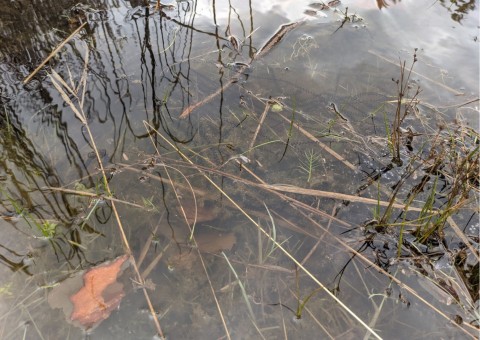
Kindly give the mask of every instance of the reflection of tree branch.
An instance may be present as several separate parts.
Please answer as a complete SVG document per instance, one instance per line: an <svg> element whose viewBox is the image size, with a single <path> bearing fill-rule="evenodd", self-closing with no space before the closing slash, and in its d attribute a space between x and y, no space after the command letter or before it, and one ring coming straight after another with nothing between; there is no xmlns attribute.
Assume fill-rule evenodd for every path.
<svg viewBox="0 0 480 340"><path fill-rule="evenodd" d="M274 47L280 43L287 33L291 31L300 25L304 23L304 20L300 20L302 21L293 22L282 25L280 27L260 49L256 53L253 58L251 58L249 62L245 64L237 70L237 74L243 74L251 65L254 61L261 58L271 51ZM230 79L216 91L205 98L201 101L189 106L183 110L179 117L180 119L184 119L190 116L193 111L199 107L209 102L219 95L223 96L223 92L232 85L238 81L234 78L230 78Z"/></svg>
<svg viewBox="0 0 480 340"><path fill-rule="evenodd" d="M0 254L0 262L7 266L8 268L14 272L21 270L22 271L29 276L33 276L32 275L28 270L28 266L24 264L23 258L21 261L17 262L10 260L5 256ZM0 245L0 247L4 249L11 254L17 257L26 257L18 253L2 245Z"/></svg>
<svg viewBox="0 0 480 340"><path fill-rule="evenodd" d="M340 283L344 273L349 264L351 263L358 253L360 253L371 247L371 239L367 238L364 243L360 246L358 250L357 249L345 264L336 276L335 275L334 282L338 281L333 289L333 293L336 294L340 291Z"/></svg>
<svg viewBox="0 0 480 340"><path fill-rule="evenodd" d="M146 74L151 91L151 98L154 116L151 123L157 128L160 128L168 134L173 141L180 143L186 143L190 141L193 136L186 141L176 136L175 134L177 130L169 127L169 122L172 118L168 108L168 99L178 87L182 96L189 93L188 89L183 85L183 78L189 85L190 73L190 63L177 63L176 58L178 54L181 59L190 60L190 54L192 50L193 36L192 30L185 30L185 35L183 49L175 37L181 33L178 29L172 31L168 26L171 23L162 16L159 22L161 26L159 32L163 47L163 51L158 53L158 61L161 67L166 72L160 72L160 77L157 82L156 73L156 62L155 55L151 47L149 24L147 20L145 24L145 30L142 51L141 65L147 72L141 74ZM161 100L156 93L157 83L165 81L171 84ZM150 63L150 67L146 64L145 51L149 51ZM139 139L149 135L148 132L137 136ZM187 65L186 75L184 73L183 64ZM193 22L195 14L187 19ZM173 33L174 35L172 39L168 39L168 36ZM185 102L189 100L188 95L183 101ZM178 70L172 66L178 64ZM149 101L146 97L145 103ZM148 14L145 19L148 20ZM144 83L143 77L141 82Z"/></svg>
<svg viewBox="0 0 480 340"><path fill-rule="evenodd" d="M17 115L18 108L4 106L8 109L9 120L10 136L2 136L3 144L3 149L6 154L2 159L11 163L2 165L4 169L10 169L12 181L9 181L11 188L9 191L22 199L22 206L31 209L33 213L40 219L46 218L41 213L41 209L49 208L48 215L67 224L69 221L65 219L65 214L72 217L72 212L67 205L59 204L57 197L48 196L41 190L37 191L41 196L36 204L31 194L33 188L39 189L45 186L54 185L59 185L61 181L54 166L51 161L43 157L41 152L37 151L37 146L29 137L26 133L22 125L22 118ZM53 122L56 126L57 135L60 139L65 149L65 155L70 162L78 166L77 159L82 159L78 157L79 151L75 143L68 135L67 131L67 125L59 123L55 118L59 116L56 110L56 106L50 106L52 112L45 112L45 117L52 119L52 121L44 120L43 124L48 124ZM50 97L43 98L43 103L51 101ZM61 211L64 209L68 211Z"/></svg>
<svg viewBox="0 0 480 340"><path fill-rule="evenodd" d="M212 36L219 39L223 40L227 43L229 41L225 38L219 37L218 35L217 28L215 32L216 33L206 31L196 28L192 25L186 24L168 16L165 13L161 12L160 14L162 18L164 18L180 26L196 32L200 33L204 35Z"/></svg>
<svg viewBox="0 0 480 340"><path fill-rule="evenodd" d="M23 261L18 262L14 262L7 259L5 256L1 255L0 256L0 262L7 266L8 268L14 272L16 272L20 270L22 271L29 276L33 276L32 275L28 270L28 267L23 264Z"/></svg>

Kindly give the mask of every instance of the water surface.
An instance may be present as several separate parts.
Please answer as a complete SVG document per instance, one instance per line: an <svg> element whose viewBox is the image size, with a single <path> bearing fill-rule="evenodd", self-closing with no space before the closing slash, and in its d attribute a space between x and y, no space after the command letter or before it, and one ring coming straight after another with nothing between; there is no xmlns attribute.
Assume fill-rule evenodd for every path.
<svg viewBox="0 0 480 340"><path fill-rule="evenodd" d="M153 339L157 331L132 269L122 277L126 293L118 309L92 331L73 326L61 310L53 308L47 299L54 287L65 285L66 278L125 253L126 247L104 186L92 142L86 128L55 88L49 75L54 71L76 87L84 70L86 52L89 58L83 110L112 190L127 240L141 272L157 287L147 290L166 338L270 338L370 338L369 326L381 338L468 338L477 334L474 310L479 298L470 296L449 251L459 242L451 228L446 228L446 244L432 247L440 254L432 258L402 247L403 257L396 259L398 231L371 233L360 227L374 216L377 199L388 201L393 186L401 180L413 155L426 159L437 135L445 138L458 130L472 132L463 136L466 149L478 141L478 9L473 2L464 9L439 1L343 1L326 9L308 1L217 2L178 1L155 12L154 3L147 6L135 1L107 1L80 5L67 1L45 2L35 5L17 2L2 5L0 57L1 208L0 337L7 339L83 339ZM403 165L384 172L378 182L368 186L368 175L383 170L392 162L387 137L395 109L401 62L411 67L415 53L416 60L411 77L412 96L419 85L418 104L402 125L418 133L410 147L402 147ZM478 250L478 218L474 199L452 218ZM50 52L84 21L88 24L27 84L21 83ZM262 47L285 24L301 22L261 57L254 58ZM401 194L403 200L424 174L421 165ZM195 209L198 213L195 233L199 249L188 242ZM414 204L420 208L434 185L433 179ZM462 295L457 297L439 288L440 278ZM370 202L347 201L336 193L374 199ZM478 263L469 252L465 268L475 267L478 287ZM299 305L309 297L300 320L295 317ZM65 189L90 193L92 197L70 194ZM184 120L179 115L200 102ZM290 185L277 191L265 185ZM317 190L315 195L298 189ZM305 268L299 270L292 257Z"/></svg>

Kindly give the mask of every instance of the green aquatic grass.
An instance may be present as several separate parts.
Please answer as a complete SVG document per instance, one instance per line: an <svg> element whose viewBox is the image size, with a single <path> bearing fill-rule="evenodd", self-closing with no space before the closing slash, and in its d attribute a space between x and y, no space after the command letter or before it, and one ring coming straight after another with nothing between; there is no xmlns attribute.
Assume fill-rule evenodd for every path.
<svg viewBox="0 0 480 340"><path fill-rule="evenodd" d="M267 243L265 251L263 251L263 244L260 230L258 233L258 263L263 265L267 259L272 257L273 253L278 249L278 245L282 245L289 240L287 239L281 242L277 242L277 230L275 222L266 204L264 202L265 209L266 209L270 219L270 231L269 236L267 239Z"/></svg>
<svg viewBox="0 0 480 340"><path fill-rule="evenodd" d="M242 295L248 310L250 316L252 320L255 320L255 315L254 313L249 299L244 285L242 281L240 279L234 268L230 262L228 258L224 252L222 250L222 254L226 261L230 269L235 277L238 284L241 290Z"/></svg>
<svg viewBox="0 0 480 340"><path fill-rule="evenodd" d="M32 230L37 230L41 233L44 238L48 239L52 239L56 235L56 231L58 224L52 221L40 219L34 217L30 214L26 208L25 208L9 195L6 193L7 200L9 201L18 217L22 218ZM34 237L39 237L35 235L31 235Z"/></svg>

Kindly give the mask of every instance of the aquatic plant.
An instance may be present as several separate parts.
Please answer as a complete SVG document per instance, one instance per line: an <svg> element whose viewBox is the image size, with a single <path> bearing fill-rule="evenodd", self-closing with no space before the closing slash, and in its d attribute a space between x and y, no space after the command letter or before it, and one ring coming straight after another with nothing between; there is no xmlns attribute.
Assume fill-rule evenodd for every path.
<svg viewBox="0 0 480 340"><path fill-rule="evenodd" d="M300 296L300 281L298 268L296 268L295 273L296 289L297 303L297 307L295 313L296 320L297 319L301 319L303 311L306 305L313 296L319 292L321 288L319 287L310 292L306 297L302 300Z"/></svg>
<svg viewBox="0 0 480 340"><path fill-rule="evenodd" d="M222 250L221 254L225 259L230 269L234 275L241 290L242 294L244 300L251 318L251 320L255 320L255 316L244 285L238 276L238 275L229 260L225 253Z"/></svg>
<svg viewBox="0 0 480 340"><path fill-rule="evenodd" d="M277 243L277 231L274 219L269 210L265 202L264 205L270 219L270 225L269 223L270 231L269 236L267 239L267 244L264 252L263 250L262 233L258 230L258 259L259 264L264 264L267 259L271 257L278 248L277 244L282 245L289 240L287 238L281 242Z"/></svg>
<svg viewBox="0 0 480 340"><path fill-rule="evenodd" d="M309 183L312 177L314 170L320 165L320 161L321 157L313 150L308 150L310 151L305 151L304 155L304 159L300 161L299 169L306 173L307 175L307 183Z"/></svg>
<svg viewBox="0 0 480 340"><path fill-rule="evenodd" d="M403 162L400 154L401 146L401 137L402 133L401 126L406 117L416 109L417 102L416 98L420 93L420 87L415 84L411 84L411 76L414 66L417 61L417 49L414 50L412 65L407 71L406 60L400 63L400 79L391 79L397 84L397 97L396 108L394 118L391 126L391 130L387 131L390 147L392 151L392 163L401 166ZM409 97L413 86L415 89L414 94Z"/></svg>
<svg viewBox="0 0 480 340"><path fill-rule="evenodd" d="M2 190L3 194L4 193L14 209L17 216L22 218L28 224L31 229L35 229L39 231L45 239L51 239L55 236L58 223L50 220L40 219L33 217L31 213L16 200L11 197ZM34 235L33 235L35 237L39 237Z"/></svg>

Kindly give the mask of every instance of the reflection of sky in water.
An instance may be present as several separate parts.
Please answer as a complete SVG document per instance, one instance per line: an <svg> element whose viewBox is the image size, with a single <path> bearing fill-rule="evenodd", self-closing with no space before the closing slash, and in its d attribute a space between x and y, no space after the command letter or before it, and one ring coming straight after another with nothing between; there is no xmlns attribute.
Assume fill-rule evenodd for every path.
<svg viewBox="0 0 480 340"><path fill-rule="evenodd" d="M470 13L461 25L451 20L449 14L446 9L438 4L434 5L424 2L407 1L408 5L401 3L382 10L380 14L368 12L364 14L371 22L371 26L375 25L378 29L376 33L385 32L391 40L387 47L393 50L411 50L416 47L421 49L421 54L426 58L425 63L432 68L430 76L441 82L440 71L445 70L448 74L445 81L459 87L465 86L474 93L478 91L478 43L473 40L478 34L476 19L478 12Z"/></svg>
<svg viewBox="0 0 480 340"><path fill-rule="evenodd" d="M349 13L357 13L365 19L366 28L353 29L353 23L347 23L342 30L326 39L323 29L333 31L331 26L326 27L325 23L339 20L340 16L332 11L325 12L327 17L308 17L309 23L286 38L284 43L255 65L254 76L266 73L268 62L275 62L278 55L290 55L296 38L305 32L313 36L317 35L322 44L311 53L321 65L330 65L333 70L324 70L319 67L318 73L329 72L329 78L321 76L309 81L320 89L325 79L332 81L335 72L347 70L350 76L363 67L380 63L375 56L364 51L371 48L397 62L399 57L410 62L413 48L419 47L419 63L415 70L437 81L458 90L464 87L468 95L478 93L478 44L473 40L478 34L476 19L478 12L468 14L462 25L451 20L447 10L437 4L406 0L379 11L374 0L353 1L344 1L342 8L349 6ZM95 114L92 128L111 156L119 143L101 139L124 134L124 119L131 118L126 135L132 139L145 133L140 119L151 120L152 91L158 91L155 99L162 99L164 93L172 86L169 82L169 66L175 65L177 69L191 67L182 61L216 49L215 37L196 32L192 37L193 54L182 54L190 38L187 28L153 14L148 20L153 51L157 54L152 57L145 50L146 18L130 19L131 10L126 3L120 3L120 7L109 10L110 17L104 22L98 22L94 32L96 46L92 58L92 69L98 73L90 75L90 93L92 97L87 98L89 112ZM304 18L304 13L311 1L260 1L254 3L253 22L254 47L259 48L266 39L273 34L279 24ZM215 31L211 2L198 0L193 26L208 32ZM216 19L222 39L228 17L227 1L217 1ZM65 111L62 120L72 122L67 134L81 146L84 142L75 119ZM216 54L207 57L210 69L192 63L192 69L200 70L213 78L219 77L213 64ZM248 1L240 1L238 9L242 22L247 23L246 34L250 34ZM179 115L181 108L180 89L171 96L174 117ZM53 162L59 174L68 165L66 160L59 159ZM192 14L180 12L181 21L191 25ZM451 101L462 102L451 94L447 99L437 98L441 104ZM234 34L238 34L237 13L231 13L235 29ZM165 14L175 18L179 12L175 10L165 10ZM160 52L168 48L174 51L166 57ZM60 97L53 100L61 109L63 102ZM31 119L32 131L38 128L38 122ZM421 85L436 91L436 84L427 84ZM85 157L89 149L85 147L78 152ZM395 73L375 76L390 79ZM9 271L2 267L0 271L8 276ZM30 93L25 93L26 100L31 101ZM115 150L117 157L117 161L122 151ZM146 61L139 61L142 52ZM132 140L126 140L124 145L129 145ZM191 86L184 78L182 83ZM67 58L70 50L62 56ZM310 73L306 70L301 70L306 75ZM48 127L42 126L43 131L47 131ZM192 76L191 84L197 80ZM172 131L178 126L172 124ZM199 98L192 98L192 103Z"/></svg>
<svg viewBox="0 0 480 340"><path fill-rule="evenodd" d="M465 90L466 95L473 95L478 92L479 56L478 42L473 41L478 34L478 9L466 15L461 24L452 20L449 11L438 3L425 2L404 0L395 4L387 1L388 7L378 11L376 0L345 0L339 8L349 7L348 13L357 14L364 18L375 47L384 50L397 60L399 55L404 59L410 55L414 48L418 48L422 66L417 66L417 71L426 75L436 81L447 84L456 89ZM317 17L306 16L304 12L312 1L261 1L254 4L255 11L266 13L274 13L293 21L303 18L316 22L336 21L341 19L341 13L335 13L331 10L321 12ZM211 7L200 2L197 9L206 17L212 18ZM268 29L268 23L264 21L257 21L254 26L261 30ZM226 19L226 6L224 15L220 9L217 19ZM398 54L405 50L408 54ZM347 22L346 27L354 25ZM222 4L218 4L217 8L221 8ZM247 2L242 4L246 8ZM327 19L323 18L327 14Z"/></svg>
<svg viewBox="0 0 480 340"><path fill-rule="evenodd" d="M478 34L478 9L474 12L467 14L461 25L450 18L450 14L446 8L437 3L404 0L379 11L374 0L348 0L342 2L343 7L349 7L349 14L355 13L365 18L368 28L374 40L378 38L386 43L386 48L392 51L401 50L412 50L416 47L423 50L422 52L432 63L432 68L438 68L437 77L442 69L448 73L446 81L453 80L457 86L468 86L474 94L478 89L478 64L479 54L478 43L473 41ZM305 17L304 11L309 8L310 1L284 1L280 2L270 1L262 1L255 5L255 9L262 12L272 11L282 15L292 21ZM323 11L331 18L337 20L342 16L331 11Z"/></svg>

